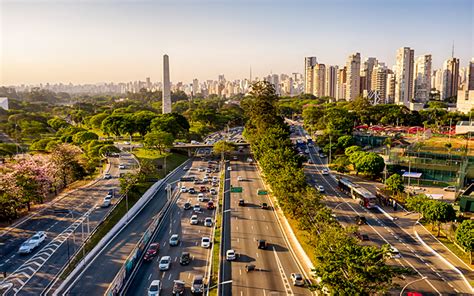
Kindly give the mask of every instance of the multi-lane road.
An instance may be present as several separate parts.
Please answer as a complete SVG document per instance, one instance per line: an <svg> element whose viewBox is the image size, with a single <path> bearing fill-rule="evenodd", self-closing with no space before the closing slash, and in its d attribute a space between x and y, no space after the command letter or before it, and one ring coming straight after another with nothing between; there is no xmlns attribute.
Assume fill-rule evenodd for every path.
<svg viewBox="0 0 474 296"><path fill-rule="evenodd" d="M107 214L111 207L105 208L99 207L110 189L118 193L118 177L121 171L118 164L126 164L127 169L136 166L134 158L128 155L117 158L109 158L110 164L109 172L113 178L109 179L100 179L89 186L83 187L68 193L62 198L29 217L10 227L3 229L0 235L0 271L6 272L7 277L3 283L4 289L0 291L6 295L16 294L21 295L39 295L55 277L60 270L79 247L88 235ZM38 231L46 231L47 239L29 255L19 255L17 252L20 245ZM111 199L113 204L116 199Z"/></svg>
<svg viewBox="0 0 474 296"><path fill-rule="evenodd" d="M191 181L187 182L178 182L178 189L185 185L186 191L190 188L194 188L197 192L193 194L188 192L180 192L175 204L171 206L170 212L167 216L168 220L158 232L153 241L155 243L159 243L160 249L157 256L151 261L142 263L127 291L127 295L146 295L149 287L153 280L160 280L162 284L162 293L165 295L171 295L174 280L180 280L186 283L186 291L190 290L191 283L195 276L203 276L206 280L209 275L209 260L211 252L211 248L202 248L201 243L202 236L211 238L215 219L215 209L207 209L208 201L213 201L215 206L218 201L218 194L213 195L209 192L212 187L218 192L219 187L211 185L211 181L204 184L195 184ZM207 174L209 179L213 177L219 178L220 173L216 172L206 173L205 171L199 172L198 167L207 170L208 166L219 167L217 162L208 163L208 161L194 160L188 174L196 177L202 180ZM170 256L172 260L170 270L159 271L159 260L164 256ZM181 265L179 262L180 257L183 252L188 252L191 257L189 265ZM178 234L180 241L178 246L170 246L169 239L173 234ZM205 200L198 201L198 194L202 185L208 189L204 194ZM190 221L192 215L197 215L198 219L198 225L191 224ZM206 226L203 221L207 218L212 218L212 224ZM193 211L195 205L200 205L200 211ZM185 210L185 205L188 201L192 207Z"/></svg>
<svg viewBox="0 0 474 296"><path fill-rule="evenodd" d="M369 210L360 206L357 201L352 199L337 189L337 183L334 177L329 175L322 175L322 169L327 167L326 158L319 158L318 147L309 147L309 156L313 164L306 165L305 172L311 179L312 185L322 185L325 189L325 204L332 208L338 219L341 223L346 225L350 224L355 225L355 217L359 215L367 218L367 225L360 226L360 232L369 236L370 241L364 243L376 245L389 244L395 247L401 254L401 258L391 259L389 264L412 268L415 272L415 276L409 276L396 282L402 287L410 282L407 291L415 291L420 292L424 295L458 295L462 294L469 295L472 291L460 274L449 266L441 259L425 248L416 238L412 231L412 225L404 218L397 220L390 219L383 211L383 207ZM305 133L303 129L299 127L293 137L298 138L304 138ZM399 295L401 288L392 289L391 293Z"/></svg>
<svg viewBox="0 0 474 296"><path fill-rule="evenodd" d="M247 157L242 155L238 160L233 160L227 165L231 169L227 171L224 207L223 244L225 251L231 249L236 250L237 256L236 261L226 261L224 251L221 257L221 280L220 295L312 295L307 288L293 286L291 279L291 273L303 273L295 257L289 248L285 235L280 227L274 212L274 207L268 195L257 195L257 189L264 189L264 185L255 164L247 162ZM258 249L258 240L265 240L267 244L267 249ZM230 187L242 187L242 192L230 192ZM256 270L247 272L245 267L250 264L254 265ZM268 205L268 209L260 208L264 202ZM244 199L244 205L239 205L239 199Z"/></svg>

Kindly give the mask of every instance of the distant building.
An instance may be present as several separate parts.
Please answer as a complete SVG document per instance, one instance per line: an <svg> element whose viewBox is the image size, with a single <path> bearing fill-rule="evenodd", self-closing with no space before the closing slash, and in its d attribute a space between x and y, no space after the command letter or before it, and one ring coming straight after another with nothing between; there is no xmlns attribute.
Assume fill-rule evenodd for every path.
<svg viewBox="0 0 474 296"><path fill-rule="evenodd" d="M443 67L443 72L441 90L441 98L444 99L452 97L457 96L458 87L459 79L459 59L455 58L450 58L444 62Z"/></svg>
<svg viewBox="0 0 474 296"><path fill-rule="evenodd" d="M414 80L414 95L415 101L425 103L429 100L429 96L431 89L431 72L432 72L431 68L432 58L430 54L425 54L427 55L418 56L415 61Z"/></svg>
<svg viewBox="0 0 474 296"><path fill-rule="evenodd" d="M455 131L456 135L461 134L474 133L474 121L460 121L456 123Z"/></svg>
<svg viewBox="0 0 474 296"><path fill-rule="evenodd" d="M395 86L395 94L394 103L407 106L408 108L410 105L410 100L413 99L413 81L414 59L414 51L408 47L403 47L398 49L396 59L396 70L395 75L396 79Z"/></svg>
<svg viewBox="0 0 474 296"><path fill-rule="evenodd" d="M393 70L387 69L387 79L386 92L387 90L386 101L388 103L394 103L395 101L396 76Z"/></svg>
<svg viewBox="0 0 474 296"><path fill-rule="evenodd" d="M346 63L346 92L345 99L349 101L349 100L353 100L360 95L360 70L361 60L360 53L356 53L349 56Z"/></svg>
<svg viewBox="0 0 474 296"><path fill-rule="evenodd" d="M364 93L364 90L368 92L372 90L371 88L372 84L372 73L374 69L377 65L378 64L378 60L374 57L370 57L365 60L360 73L361 78L360 93Z"/></svg>
<svg viewBox="0 0 474 296"><path fill-rule="evenodd" d="M326 72L326 68L324 64L317 64L313 66L313 90L312 94L317 97L321 97L325 96L325 87L326 77L325 79Z"/></svg>
<svg viewBox="0 0 474 296"><path fill-rule="evenodd" d="M381 100L381 102L386 102L387 96L387 82L388 70L386 66L382 63L377 63L372 70L370 82L371 82L370 88L371 89L369 90L376 91L378 95Z"/></svg>
<svg viewBox="0 0 474 296"><path fill-rule="evenodd" d="M6 97L0 97L0 108L4 109L5 110L9 110L8 98Z"/></svg>
<svg viewBox="0 0 474 296"><path fill-rule="evenodd" d="M307 94L313 94L313 67L317 64L317 60L316 57L305 57L305 68L304 79L305 87L304 92Z"/></svg>
<svg viewBox="0 0 474 296"><path fill-rule="evenodd" d="M474 90L474 58L469 62L466 73L466 77L467 89L470 90Z"/></svg>
<svg viewBox="0 0 474 296"><path fill-rule="evenodd" d="M337 79L336 98L338 100L345 100L346 98L346 86L347 78L346 67L343 67L337 70Z"/></svg>
<svg viewBox="0 0 474 296"><path fill-rule="evenodd" d="M338 67L336 66L327 66L326 68L325 83L325 95L334 98L336 98L337 83L337 75Z"/></svg>
<svg viewBox="0 0 474 296"><path fill-rule="evenodd" d="M193 96L196 96L196 94L200 93L199 80L197 79L193 79L192 88L192 92Z"/></svg>

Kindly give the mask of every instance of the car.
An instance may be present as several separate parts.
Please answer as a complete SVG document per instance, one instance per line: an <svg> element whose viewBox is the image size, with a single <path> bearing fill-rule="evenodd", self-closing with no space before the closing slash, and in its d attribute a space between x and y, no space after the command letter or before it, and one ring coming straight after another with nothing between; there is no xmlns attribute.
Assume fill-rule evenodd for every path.
<svg viewBox="0 0 474 296"><path fill-rule="evenodd" d="M205 171L208 173L211 173L211 168L209 168Z"/></svg>
<svg viewBox="0 0 474 296"><path fill-rule="evenodd" d="M356 216L355 220L358 226L359 225L367 224L366 218L363 216Z"/></svg>
<svg viewBox="0 0 474 296"><path fill-rule="evenodd" d="M263 209L268 209L269 208L267 203L262 203L260 207Z"/></svg>
<svg viewBox="0 0 474 296"><path fill-rule="evenodd" d="M327 156L323 153L320 153L319 156L320 158L324 158Z"/></svg>
<svg viewBox="0 0 474 296"><path fill-rule="evenodd" d="M209 237L202 237L201 242L201 247L206 248L210 248L211 244L211 241Z"/></svg>
<svg viewBox="0 0 474 296"><path fill-rule="evenodd" d="M200 188L200 192L202 192L203 193L208 191L206 186L201 186Z"/></svg>
<svg viewBox="0 0 474 296"><path fill-rule="evenodd" d="M35 233L32 237L23 243L20 247L18 251L19 254L28 254L30 253L42 243L46 238L47 237L45 232L44 231L40 231L36 233Z"/></svg>
<svg viewBox="0 0 474 296"><path fill-rule="evenodd" d="M226 260L228 261L232 261L236 259L236 254L235 250L231 249L230 249L226 251Z"/></svg>
<svg viewBox="0 0 474 296"><path fill-rule="evenodd" d="M216 195L217 194L217 190L213 188L210 189L210 194L212 195Z"/></svg>
<svg viewBox="0 0 474 296"><path fill-rule="evenodd" d="M302 275L298 273L291 273L290 277L291 277L292 282L294 286L304 286L305 282L304 283L304 279Z"/></svg>
<svg viewBox="0 0 474 296"><path fill-rule="evenodd" d="M327 168L323 168L322 171L322 175L329 175L329 170Z"/></svg>
<svg viewBox="0 0 474 296"><path fill-rule="evenodd" d="M150 285L148 289L148 296L159 296L161 292L162 288L162 284L160 280L153 280Z"/></svg>
<svg viewBox="0 0 474 296"><path fill-rule="evenodd" d="M106 196L105 195L104 200L108 200L112 199L113 195L111 192L108 192Z"/></svg>
<svg viewBox="0 0 474 296"><path fill-rule="evenodd" d="M191 209L191 204L188 200L188 202L185 202L184 205L184 209L187 210Z"/></svg>
<svg viewBox="0 0 474 296"><path fill-rule="evenodd" d="M169 241L169 245L172 246L178 246L178 245L180 241L179 236L178 234L174 234L170 237Z"/></svg>
<svg viewBox="0 0 474 296"><path fill-rule="evenodd" d="M231 169L233 168L229 166L227 169L229 171L233 170Z"/></svg>
<svg viewBox="0 0 474 296"><path fill-rule="evenodd" d="M187 191L187 190L186 186L181 186L180 191L182 193L186 193Z"/></svg>
<svg viewBox="0 0 474 296"><path fill-rule="evenodd" d="M131 143L127 141L123 142L124 145L130 145Z"/></svg>
<svg viewBox="0 0 474 296"><path fill-rule="evenodd" d="M252 163L253 161L253 159L251 158L247 158L247 162Z"/></svg>
<svg viewBox="0 0 474 296"><path fill-rule="evenodd" d="M214 203L213 201L209 201L207 204L207 209L209 210L213 210L215 208Z"/></svg>
<svg viewBox="0 0 474 296"><path fill-rule="evenodd" d="M196 294L201 294L201 296L204 292L204 280L202 275L195 275L192 282L191 287L191 293Z"/></svg>
<svg viewBox="0 0 474 296"><path fill-rule="evenodd" d="M160 245L158 244L160 243L151 243L143 258L145 262L146 261L150 261L158 254Z"/></svg>
<svg viewBox="0 0 474 296"><path fill-rule="evenodd" d="M193 207L193 211L196 212L201 212L201 208L199 204L195 204Z"/></svg>
<svg viewBox="0 0 474 296"><path fill-rule="evenodd" d="M390 247L390 258L395 259L401 258L401 255L399 251L395 247L391 246Z"/></svg>
<svg viewBox="0 0 474 296"><path fill-rule="evenodd" d="M237 177L237 181L241 182L239 181L244 181L244 178L240 176Z"/></svg>
<svg viewBox="0 0 474 296"><path fill-rule="evenodd" d="M212 227L213 223L213 221L211 217L206 217L208 218L205 218L204 222L204 226L208 227Z"/></svg>
<svg viewBox="0 0 474 296"><path fill-rule="evenodd" d="M169 270L171 265L171 257L169 256L162 256L159 262L159 270L162 271Z"/></svg>
<svg viewBox="0 0 474 296"><path fill-rule="evenodd" d="M190 219L190 224L193 225L197 225L199 223L198 216L196 215L192 215Z"/></svg>
<svg viewBox="0 0 474 296"><path fill-rule="evenodd" d="M172 295L184 295L185 291L185 282L184 282L180 280L174 280L173 284Z"/></svg>
<svg viewBox="0 0 474 296"><path fill-rule="evenodd" d="M111 204L111 199L104 199L102 205L101 203L101 208L106 208L110 206Z"/></svg>
<svg viewBox="0 0 474 296"><path fill-rule="evenodd" d="M359 239L361 241L369 241L369 238L367 234L361 234L360 232L356 231L355 230L354 234L358 240Z"/></svg>
<svg viewBox="0 0 474 296"><path fill-rule="evenodd" d="M450 192L454 192L456 191L456 187L454 186L446 186L448 187L444 187L443 190L446 191Z"/></svg>
<svg viewBox="0 0 474 296"><path fill-rule="evenodd" d="M123 164L120 164L119 167L119 169L124 169L127 167Z"/></svg>
<svg viewBox="0 0 474 296"><path fill-rule="evenodd" d="M318 185L317 188L318 192L323 193L325 192L325 190L323 186L322 185Z"/></svg>
<svg viewBox="0 0 474 296"><path fill-rule="evenodd" d="M184 166L183 169L183 171L185 171L189 170L189 167L188 166Z"/></svg>
<svg viewBox="0 0 474 296"><path fill-rule="evenodd" d="M309 164L313 164L313 161L310 159L308 159L307 163Z"/></svg>
<svg viewBox="0 0 474 296"><path fill-rule="evenodd" d="M208 182L209 182L209 180L207 176L206 176L202 179L202 183L205 184Z"/></svg>
<svg viewBox="0 0 474 296"><path fill-rule="evenodd" d="M198 170L199 172L203 172L206 170L202 167L199 167Z"/></svg>
<svg viewBox="0 0 474 296"><path fill-rule="evenodd" d="M196 192L196 190L192 187L191 186L188 190L189 193L191 194L195 194Z"/></svg>
<svg viewBox="0 0 474 296"><path fill-rule="evenodd" d="M238 205L241 206L245 206L245 202L244 199L239 199Z"/></svg>
<svg viewBox="0 0 474 296"><path fill-rule="evenodd" d="M182 265L188 265L190 263L191 257L189 252L182 252L179 259L179 263Z"/></svg>
<svg viewBox="0 0 474 296"><path fill-rule="evenodd" d="M233 160L238 160L238 157L237 156L233 156Z"/></svg>
<svg viewBox="0 0 474 296"><path fill-rule="evenodd" d="M267 244L266 240L261 239L257 241L257 245L258 249L265 249L267 248Z"/></svg>
<svg viewBox="0 0 474 296"><path fill-rule="evenodd" d="M198 196L198 201L203 202L204 202L209 200L210 199L203 194L204 193L199 193Z"/></svg>
<svg viewBox="0 0 474 296"><path fill-rule="evenodd" d="M110 173L106 173L106 175L105 173L103 179L111 179L112 177Z"/></svg>

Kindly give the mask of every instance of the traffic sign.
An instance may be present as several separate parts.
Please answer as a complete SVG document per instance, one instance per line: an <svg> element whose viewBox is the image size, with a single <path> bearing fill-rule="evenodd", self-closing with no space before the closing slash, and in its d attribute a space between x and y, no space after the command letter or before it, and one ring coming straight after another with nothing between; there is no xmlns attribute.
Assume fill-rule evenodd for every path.
<svg viewBox="0 0 474 296"><path fill-rule="evenodd" d="M257 191L257 195L267 195L268 193L266 190L262 189L258 189Z"/></svg>
<svg viewBox="0 0 474 296"><path fill-rule="evenodd" d="M230 192L237 193L239 193L243 191L243 188L241 187L231 187Z"/></svg>

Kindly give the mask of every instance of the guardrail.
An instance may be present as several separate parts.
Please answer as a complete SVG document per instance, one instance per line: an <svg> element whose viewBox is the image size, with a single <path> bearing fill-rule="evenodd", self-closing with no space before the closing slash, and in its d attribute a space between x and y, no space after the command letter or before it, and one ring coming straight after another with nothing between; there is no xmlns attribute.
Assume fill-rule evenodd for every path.
<svg viewBox="0 0 474 296"><path fill-rule="evenodd" d="M114 237L119 233L133 220L155 195L161 188L163 184L168 180L170 176L174 174L184 166L189 164L190 160L187 160L177 167L164 178L151 186L134 206L129 211L129 219L126 214L101 240L86 256L69 275L65 281L61 285L52 295L56 295L68 286L70 281L75 282L80 275L81 270L86 267L86 264L93 262L105 246L109 244Z"/></svg>
<svg viewBox="0 0 474 296"><path fill-rule="evenodd" d="M164 222L169 215L173 204L175 204L180 195L180 190L174 192L175 196L169 199L164 207L153 219L153 221L144 233L133 249L123 265L109 286L105 294L104 295L112 296L125 294L135 276L143 262L143 257L149 246L163 226ZM166 190L172 190L171 188ZM172 192L171 196L173 196Z"/></svg>

